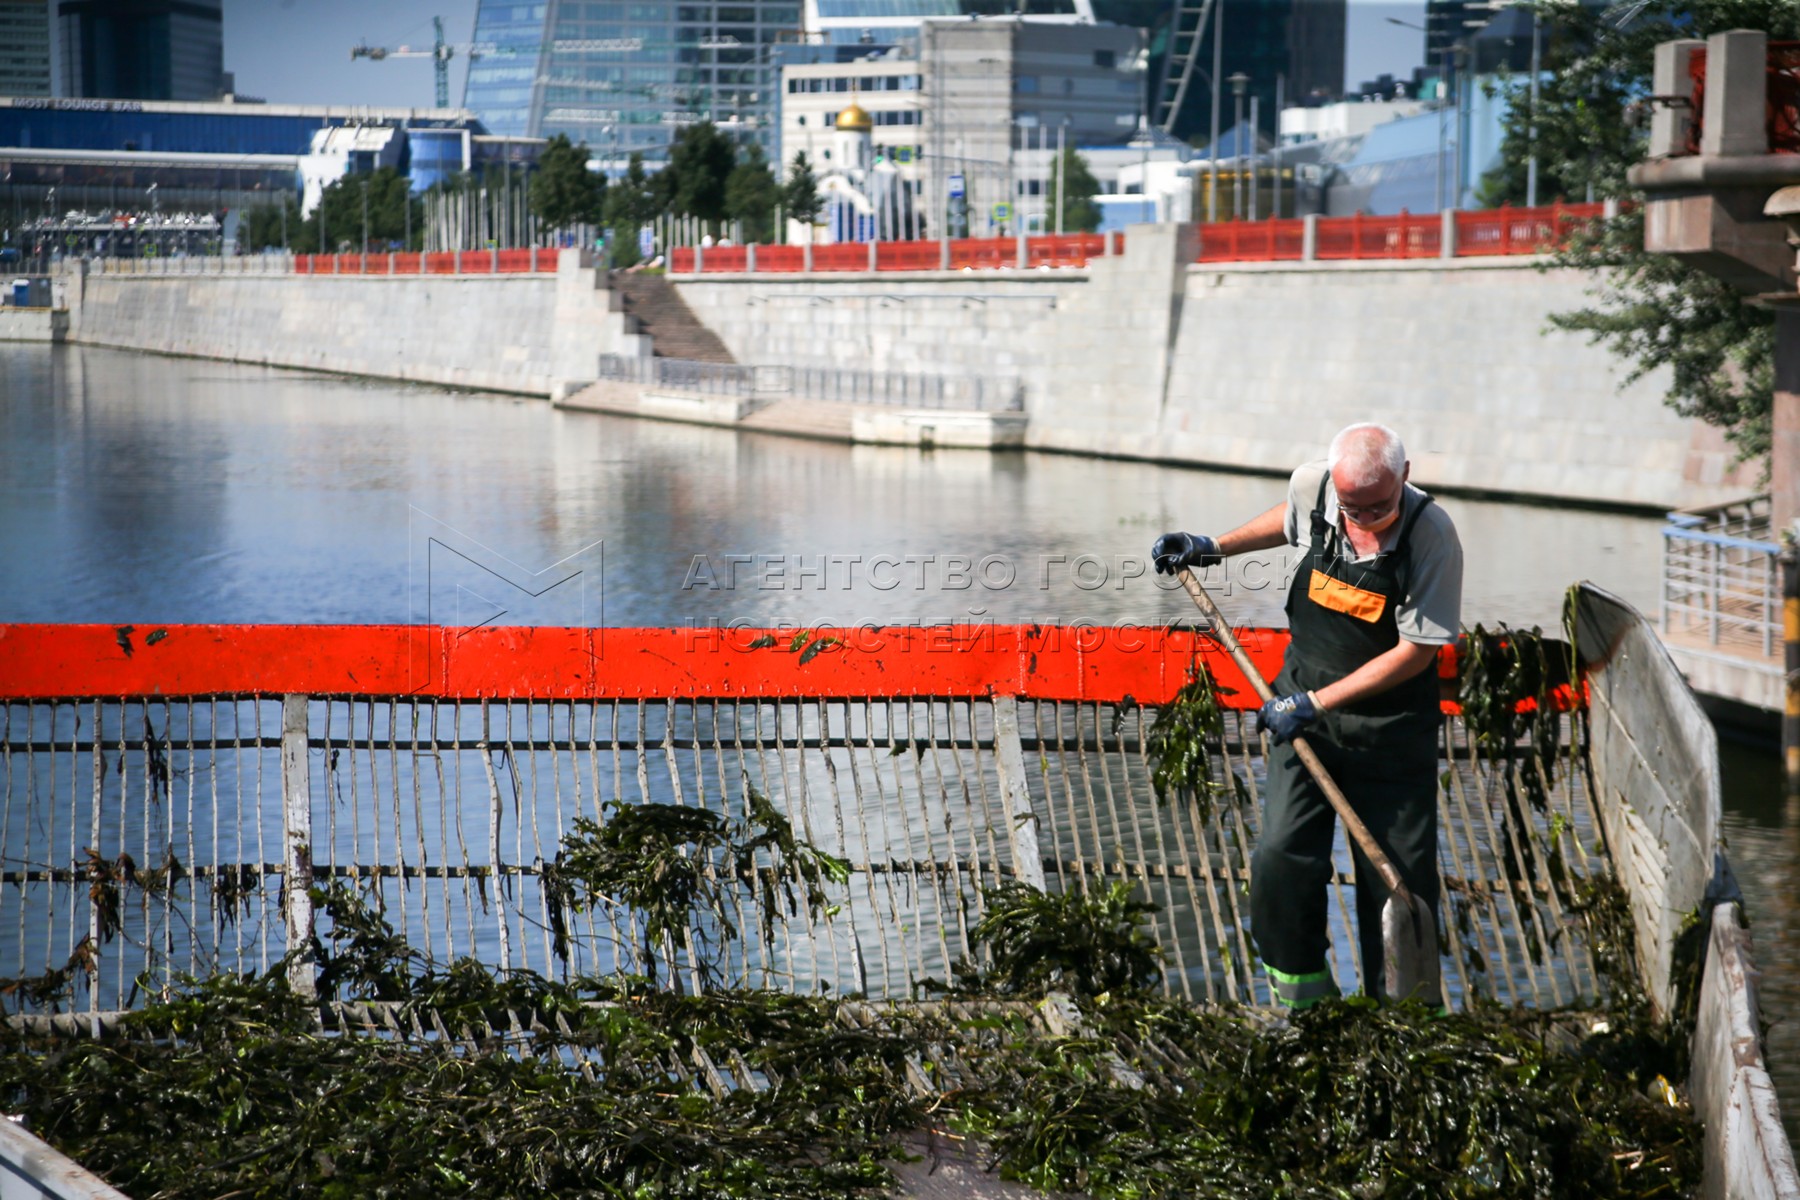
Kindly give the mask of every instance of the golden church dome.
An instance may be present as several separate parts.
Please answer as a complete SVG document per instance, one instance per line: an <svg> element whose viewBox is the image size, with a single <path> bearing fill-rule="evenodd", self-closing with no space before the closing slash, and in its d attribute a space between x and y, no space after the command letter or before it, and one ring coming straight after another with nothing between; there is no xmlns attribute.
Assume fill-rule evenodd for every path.
<svg viewBox="0 0 1800 1200"><path fill-rule="evenodd" d="M868 112L854 102L839 112L836 122L836 128L841 131L868 132L872 130L872 120Z"/></svg>

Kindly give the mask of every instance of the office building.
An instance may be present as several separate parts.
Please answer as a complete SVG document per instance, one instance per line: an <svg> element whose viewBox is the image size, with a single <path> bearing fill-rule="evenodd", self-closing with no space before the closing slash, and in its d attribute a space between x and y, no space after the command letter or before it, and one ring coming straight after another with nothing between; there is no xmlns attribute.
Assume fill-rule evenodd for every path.
<svg viewBox="0 0 1800 1200"><path fill-rule="evenodd" d="M973 17L980 18L1024 16L1037 23L1093 23L1096 19L1091 0L962 0L804 0L804 20L808 41L833 45L889 45L916 39L923 21L935 18Z"/></svg>
<svg viewBox="0 0 1800 1200"><path fill-rule="evenodd" d="M866 123L875 166L895 169L926 229L985 234L1023 222L1034 230L1054 223L1045 213L1057 146L1113 146L1127 140L1142 117L1144 33L1133 28L1010 17L995 19L928 19L919 25L916 36L891 47L812 45L782 50L780 154L785 168L802 151L822 177L840 170L838 116L853 108Z"/></svg>
<svg viewBox="0 0 1800 1200"><path fill-rule="evenodd" d="M1214 38L1222 31L1220 79L1216 80L1221 109L1217 123L1221 136L1235 124L1237 102L1227 81L1239 72L1248 78L1242 111L1248 121L1254 97L1262 140L1274 141L1280 108L1299 103L1338 99L1343 95L1347 0L1220 0L1197 48L1183 101L1169 130L1179 137L1207 142L1213 126L1211 82ZM1158 96L1169 97L1174 90L1166 78L1159 87ZM1179 68L1167 55L1162 66L1166 72ZM1155 115L1159 124L1167 115L1160 112Z"/></svg>
<svg viewBox="0 0 1800 1200"><path fill-rule="evenodd" d="M708 119L739 142L758 141L772 157L776 151L777 85L776 45L801 41L801 0L738 0L734 3L635 4L552 1L531 5L480 0L474 38L479 56L470 66L463 101L495 135L550 138L560 133L582 144L611 171L622 171L631 153L641 153L653 166L666 160L668 146L682 126Z"/></svg>
<svg viewBox="0 0 1800 1200"><path fill-rule="evenodd" d="M0 0L0 96L48 97L52 94L50 18L48 0Z"/></svg>
<svg viewBox="0 0 1800 1200"><path fill-rule="evenodd" d="M408 173L414 191L488 161L515 160L523 147L488 138L470 114L456 110L382 109L314 106L0 97L0 213L83 210L148 210L154 201L163 211L235 209L299 198L303 174L321 186L345 171L395 164Z"/></svg>
<svg viewBox="0 0 1800 1200"><path fill-rule="evenodd" d="M162 101L213 101L226 91L222 52L222 14L219 0L56 0L61 67L61 91L66 97Z"/></svg>

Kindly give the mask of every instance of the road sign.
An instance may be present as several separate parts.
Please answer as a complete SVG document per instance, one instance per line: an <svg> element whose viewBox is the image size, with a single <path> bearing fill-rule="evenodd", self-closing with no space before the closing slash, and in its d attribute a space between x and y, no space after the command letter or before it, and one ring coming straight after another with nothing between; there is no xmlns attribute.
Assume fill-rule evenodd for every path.
<svg viewBox="0 0 1800 1200"><path fill-rule="evenodd" d="M899 164L906 164L912 162L914 157L914 148L910 146L900 146L892 148L893 161Z"/></svg>
<svg viewBox="0 0 1800 1200"><path fill-rule="evenodd" d="M640 226L638 240L639 255L644 258L649 258L654 254L655 242L654 230L648 226Z"/></svg>
<svg viewBox="0 0 1800 1200"><path fill-rule="evenodd" d="M965 180L962 173L951 173L948 177L948 197L953 198L959 198L965 196Z"/></svg>
<svg viewBox="0 0 1800 1200"><path fill-rule="evenodd" d="M1012 206L1006 202L998 202L991 205L990 216L991 222L997 224L1010 220L1012 215Z"/></svg>

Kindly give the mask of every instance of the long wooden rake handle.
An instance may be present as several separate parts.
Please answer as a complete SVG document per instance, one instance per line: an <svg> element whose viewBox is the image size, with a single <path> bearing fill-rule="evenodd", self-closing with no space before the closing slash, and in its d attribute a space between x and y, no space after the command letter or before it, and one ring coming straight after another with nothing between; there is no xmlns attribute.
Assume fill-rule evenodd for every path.
<svg viewBox="0 0 1800 1200"><path fill-rule="evenodd" d="M1394 895L1411 912L1415 900L1398 872L1330 775L1304 736L1297 735L1291 739L1296 753L1325 794L1351 836ZM1178 577L1194 602L1211 625L1213 634L1232 656L1241 672L1265 702L1276 696L1243 648L1213 600L1198 579L1185 567L1178 570Z"/></svg>

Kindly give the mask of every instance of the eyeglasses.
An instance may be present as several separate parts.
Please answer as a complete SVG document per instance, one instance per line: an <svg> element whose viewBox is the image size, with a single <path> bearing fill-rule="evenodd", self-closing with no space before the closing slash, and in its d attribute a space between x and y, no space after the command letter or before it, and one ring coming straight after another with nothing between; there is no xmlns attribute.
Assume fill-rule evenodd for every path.
<svg viewBox="0 0 1800 1200"><path fill-rule="evenodd" d="M1359 525L1368 525L1383 518L1396 509L1400 502L1404 487L1404 480L1396 488L1393 495L1388 499L1378 504L1370 505L1352 505L1343 503L1341 499L1338 506L1341 513L1349 520Z"/></svg>

